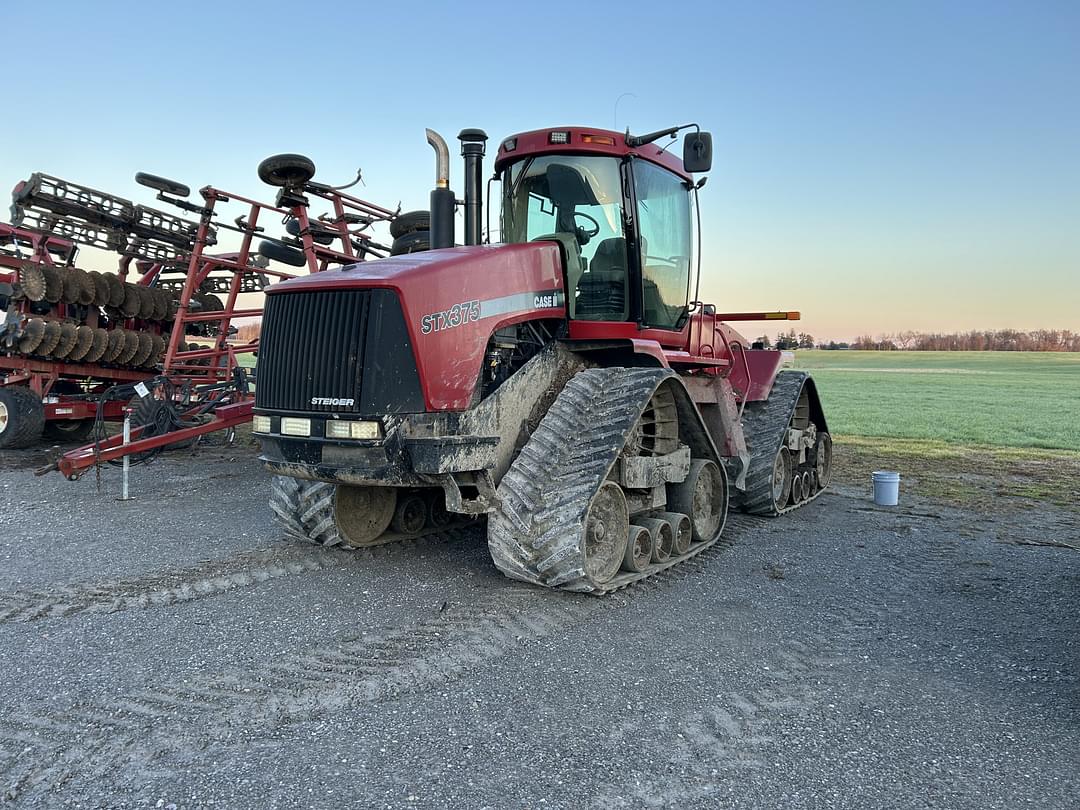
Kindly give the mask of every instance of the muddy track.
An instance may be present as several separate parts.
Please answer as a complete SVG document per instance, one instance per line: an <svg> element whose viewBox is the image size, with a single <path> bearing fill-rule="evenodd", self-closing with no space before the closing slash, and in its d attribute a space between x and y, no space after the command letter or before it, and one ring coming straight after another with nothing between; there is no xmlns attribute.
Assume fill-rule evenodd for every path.
<svg viewBox="0 0 1080 810"><path fill-rule="evenodd" d="M466 604L450 605L406 626L385 632L343 638L252 670L240 666L180 683L165 681L109 700L41 714L14 712L0 719L0 797L56 800L70 781L116 779L123 770L150 768L187 749L185 730L197 725L203 738L225 746L235 746L240 729L243 737L294 722L305 721L357 704L381 702L442 687L477 666L499 658L527 643L551 636L606 611L624 609L636 591L658 589L703 572L722 555L727 544L717 544L683 565L659 574L603 600L510 584L482 593Z"/></svg>
<svg viewBox="0 0 1080 810"><path fill-rule="evenodd" d="M22 590L0 595L0 624L70 617L85 613L111 613L124 610L158 608L218 595L227 591L259 585L273 580L340 567L358 559L355 554L337 549L292 545L264 548L225 558L207 560L186 568L94 583L78 583ZM475 533L471 528L449 530L405 541L398 546L406 549L416 544L434 544L461 540ZM384 552L380 547L363 551L370 557Z"/></svg>

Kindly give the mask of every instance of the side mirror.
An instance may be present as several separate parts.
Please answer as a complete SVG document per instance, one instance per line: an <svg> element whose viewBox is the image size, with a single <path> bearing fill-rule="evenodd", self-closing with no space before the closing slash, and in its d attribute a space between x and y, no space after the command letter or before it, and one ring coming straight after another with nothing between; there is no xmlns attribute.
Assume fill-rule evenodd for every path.
<svg viewBox="0 0 1080 810"><path fill-rule="evenodd" d="M689 173L707 172L711 169L712 161L712 143L711 134L707 132L694 132L685 136L683 144L683 157L684 169Z"/></svg>

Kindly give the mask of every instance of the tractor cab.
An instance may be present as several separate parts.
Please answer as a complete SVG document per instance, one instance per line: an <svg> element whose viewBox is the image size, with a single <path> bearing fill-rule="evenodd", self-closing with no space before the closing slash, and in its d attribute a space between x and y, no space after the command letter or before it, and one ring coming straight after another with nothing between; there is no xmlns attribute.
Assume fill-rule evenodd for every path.
<svg viewBox="0 0 1080 810"><path fill-rule="evenodd" d="M697 186L691 172L709 170L711 146L707 132L686 137L684 161L652 142L675 131L667 130L640 137L606 131L565 129L534 131L509 138L501 144L495 166L502 179L501 242L557 241L563 254L569 319L573 320L630 323L663 330L681 330L687 322L691 304L692 259L696 254L691 214Z"/></svg>

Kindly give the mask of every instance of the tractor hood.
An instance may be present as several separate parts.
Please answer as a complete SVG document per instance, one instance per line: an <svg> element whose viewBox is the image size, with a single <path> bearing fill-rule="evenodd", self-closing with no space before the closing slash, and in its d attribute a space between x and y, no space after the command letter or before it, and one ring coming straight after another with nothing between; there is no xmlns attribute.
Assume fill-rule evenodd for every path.
<svg viewBox="0 0 1080 810"><path fill-rule="evenodd" d="M499 328L531 319L565 319L564 277L559 245L550 241L524 244L474 246L427 251L353 264L338 271L330 270L291 279L268 288L267 294L274 297L302 293L376 289L393 290L400 307L409 344L408 352L413 354L427 411L463 410L473 405L489 338ZM357 347L346 345L332 347L322 343L324 350L346 356ZM277 323L268 323L267 328L278 328Z"/></svg>

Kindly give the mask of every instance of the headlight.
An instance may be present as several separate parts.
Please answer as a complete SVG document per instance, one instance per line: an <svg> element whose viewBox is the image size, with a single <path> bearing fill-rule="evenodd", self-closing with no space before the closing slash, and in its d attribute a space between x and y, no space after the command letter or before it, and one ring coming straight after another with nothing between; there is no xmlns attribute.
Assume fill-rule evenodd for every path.
<svg viewBox="0 0 1080 810"><path fill-rule="evenodd" d="M253 418L252 428L254 433L271 433L271 419L269 416L255 415Z"/></svg>
<svg viewBox="0 0 1080 810"><path fill-rule="evenodd" d="M281 417L280 429L281 435L298 436L307 437L311 435L311 420L305 418Z"/></svg>
<svg viewBox="0 0 1080 810"><path fill-rule="evenodd" d="M380 426L378 422L372 421L357 421L327 420L326 425L326 434L327 438L350 439L377 439L380 435Z"/></svg>

